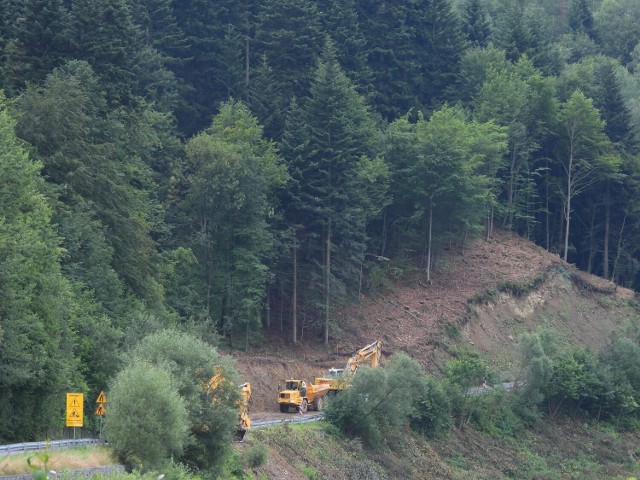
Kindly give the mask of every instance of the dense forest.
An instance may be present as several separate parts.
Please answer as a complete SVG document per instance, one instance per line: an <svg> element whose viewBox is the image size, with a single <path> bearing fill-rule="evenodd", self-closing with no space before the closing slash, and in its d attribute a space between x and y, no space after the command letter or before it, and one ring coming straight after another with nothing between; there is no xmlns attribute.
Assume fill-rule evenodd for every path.
<svg viewBox="0 0 640 480"><path fill-rule="evenodd" d="M632 0L255 0L0 0L0 245L0 440L31 440L61 422L60 396L70 389L98 393L122 366L121 352L133 349L146 334L171 326L195 334L204 341L242 349L259 340L262 325L280 327L295 342L304 328L326 343L335 336L334 310L399 272L405 259L417 261L429 280L443 248L464 249L465 240L482 235L490 238L494 228L511 229L585 270L631 288L640 287L640 3Z"/></svg>

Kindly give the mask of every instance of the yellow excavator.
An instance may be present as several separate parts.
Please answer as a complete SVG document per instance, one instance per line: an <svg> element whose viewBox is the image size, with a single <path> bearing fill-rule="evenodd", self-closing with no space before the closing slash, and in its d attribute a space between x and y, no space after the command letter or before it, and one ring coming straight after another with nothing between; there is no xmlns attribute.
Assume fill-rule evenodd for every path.
<svg viewBox="0 0 640 480"><path fill-rule="evenodd" d="M335 394L339 391L347 387L351 382L353 376L360 365L366 362L370 367L378 367L382 354L381 341L378 340L357 351L347 362L345 368L331 368L325 377L320 377L315 379L315 384L320 384L329 385L329 394Z"/></svg>
<svg viewBox="0 0 640 480"><path fill-rule="evenodd" d="M239 401L240 412L239 410L237 436L239 437L239 441L243 440L247 432L251 426L251 421L249 415L249 409L251 397L251 387L249 383L245 383L238 386L241 390L241 398Z"/></svg>
<svg viewBox="0 0 640 480"><path fill-rule="evenodd" d="M238 402L239 411L238 418L238 423L236 431L236 436L239 441L243 440L247 432L251 426L251 422L249 414L249 410L251 397L251 387L250 383L244 383L238 386L240 390L241 396ZM221 369L216 369L216 373L207 383L206 387L207 393L213 392L225 379Z"/></svg>

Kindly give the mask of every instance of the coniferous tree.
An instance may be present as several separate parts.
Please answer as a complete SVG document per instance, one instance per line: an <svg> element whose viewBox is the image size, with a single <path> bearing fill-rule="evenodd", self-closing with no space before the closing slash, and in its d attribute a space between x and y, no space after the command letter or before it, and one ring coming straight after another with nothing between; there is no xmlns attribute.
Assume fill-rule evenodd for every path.
<svg viewBox="0 0 640 480"><path fill-rule="evenodd" d="M55 429L62 412L56 399L62 397L67 385L81 390L84 386L75 355L74 312L77 307L70 284L62 275L59 263L62 253L60 241L51 222L52 212L43 193L44 183L40 175L41 164L31 160L15 135L14 122L9 115L3 94L0 98L0 202L2 209L0 216L0 371L0 438L3 442L33 440L41 437L43 430ZM88 320L83 317L80 322Z"/></svg>
<svg viewBox="0 0 640 480"><path fill-rule="evenodd" d="M109 112L106 97L100 83L87 63L74 61L54 71L43 87L31 86L20 98L17 105L20 116L18 134L33 145L38 157L44 162L44 173L48 180L62 189L61 200L72 208L85 202L91 205L96 217L108 232L109 243L113 250L112 266L128 287L152 303L158 301L161 295L156 286L156 254L155 245L150 236L153 203L150 196L154 189L149 168L140 159L147 153L142 150L135 151L136 144L143 149L151 148L153 143L139 143L141 138L153 139L153 127L144 124L138 115L119 110Z"/></svg>
<svg viewBox="0 0 640 480"><path fill-rule="evenodd" d="M357 86L359 93L366 96L371 94L373 73L367 62L366 40L362 32L356 10L356 0L325 0L320 3L323 15L323 28L328 34L336 47L337 60L353 84Z"/></svg>
<svg viewBox="0 0 640 480"><path fill-rule="evenodd" d="M289 121L288 125L295 130L285 132L286 143L282 150L292 176L294 200L287 207L293 211L295 225L300 225L299 234L301 248L308 255L307 262L320 266L321 272L311 270L308 274L316 276L323 291L322 306L324 320L323 337L328 344L332 304L337 286L336 278L346 281L356 279L365 249L365 224L367 220L366 195L364 189L363 172L375 152L375 126L363 101L339 66L333 46L329 41L318 65L311 88L311 95L302 108L302 126ZM292 115L299 111L294 108Z"/></svg>
<svg viewBox="0 0 640 480"><path fill-rule="evenodd" d="M462 17L462 30L467 40L472 47L478 47L483 48L487 46L490 34L490 28L487 19L486 13L480 0L468 0L465 5Z"/></svg>
<svg viewBox="0 0 640 480"><path fill-rule="evenodd" d="M598 81L597 92L594 98L594 104L599 111L601 116L605 123L605 132L609 139L619 148L630 153L635 153L637 150L637 145L631 125L631 120L628 108L622 96L620 85L616 72L616 65L610 61L605 61L596 66L595 77Z"/></svg>
<svg viewBox="0 0 640 480"><path fill-rule="evenodd" d="M576 33L583 33L593 39L595 36L594 21L592 13L586 0L573 0L568 15L568 26L570 30Z"/></svg>
<svg viewBox="0 0 640 480"><path fill-rule="evenodd" d="M533 4L520 0L508 0L502 4L496 14L495 24L491 37L493 44L498 48L504 50L508 59L514 62L524 54L530 58L536 67L548 74L556 73L559 68L558 62L550 45L552 37L550 18L545 14L543 10Z"/></svg>
<svg viewBox="0 0 640 480"><path fill-rule="evenodd" d="M63 0L37 0L26 2L18 11L15 19L15 40L13 48L11 63L14 67L12 77L12 90L17 92L25 88L25 82L41 83L54 68L61 65L69 58L68 17L68 11L64 4Z"/></svg>
<svg viewBox="0 0 640 480"><path fill-rule="evenodd" d="M598 42L605 54L618 60L622 65L626 65L631 59L633 50L640 42L640 32L637 27L640 20L640 5L633 0L602 1L601 7L594 13L595 28Z"/></svg>
<svg viewBox="0 0 640 480"><path fill-rule="evenodd" d="M411 42L415 39L415 33L406 22L408 6L405 1L395 2L357 0L356 5L358 17L367 46L369 68L373 73L373 82L372 107L388 120L394 119L406 113L409 109L420 105L418 88L416 84L419 80L418 75L420 65L412 59L417 50L416 45Z"/></svg>
<svg viewBox="0 0 640 480"><path fill-rule="evenodd" d="M246 57L245 59L248 37L250 30L249 3L244 1L219 1L214 3L208 0L173 0L176 22L183 35L186 48L180 51L178 57L180 61L175 68L176 75L182 83L181 104L176 114L181 129L188 137L208 126L220 103L228 100L230 94L237 98L243 98L244 89L240 88L245 75Z"/></svg>
<svg viewBox="0 0 640 480"><path fill-rule="evenodd" d="M415 59L419 64L419 69L418 73L420 81L418 89L420 104L429 108L441 104L450 97L449 88L456 80L459 70L460 60L465 47L460 21L450 4L450 0L424 0L414 5L408 13L407 22L413 30L414 40L413 54Z"/></svg>
<svg viewBox="0 0 640 480"><path fill-rule="evenodd" d="M128 105L132 103L132 93L134 81L133 61L141 44L141 31L134 23L130 5L126 0L88 0L84 2L74 2L70 10L69 35L71 46L70 58L87 61L101 81L106 91L106 98L110 106Z"/></svg>
<svg viewBox="0 0 640 480"><path fill-rule="evenodd" d="M321 17L315 2L308 0L266 0L259 13L255 36L255 51L260 58L264 57L269 68L271 77L278 88L280 94L277 99L276 111L285 112L292 97L302 98L308 94L315 64L322 50L324 38L321 28ZM272 138L279 139L284 127L283 123L272 122L274 126L266 133Z"/></svg>

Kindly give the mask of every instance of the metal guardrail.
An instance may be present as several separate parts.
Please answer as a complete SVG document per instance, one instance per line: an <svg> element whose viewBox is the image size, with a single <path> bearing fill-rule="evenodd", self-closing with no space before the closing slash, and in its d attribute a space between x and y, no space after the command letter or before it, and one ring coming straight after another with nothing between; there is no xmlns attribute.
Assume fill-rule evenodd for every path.
<svg viewBox="0 0 640 480"><path fill-rule="evenodd" d="M86 445L93 445L105 443L105 441L100 439L69 439L65 440L59 440L35 442L30 442L6 445L0 445L0 456L4 456L12 454L43 451L69 448Z"/></svg>
<svg viewBox="0 0 640 480"><path fill-rule="evenodd" d="M291 418L286 418L273 420L261 421L252 422L252 428L261 428L283 424L298 423L307 423L320 421L324 419L324 414L319 414L308 416L302 416L293 414Z"/></svg>
<svg viewBox="0 0 640 480"><path fill-rule="evenodd" d="M102 439L69 439L67 440L61 440L34 442L29 442L6 445L0 445L0 456L6 456L11 454L15 454L69 448L86 445L94 445L107 443ZM252 422L252 428L263 428L283 424L316 422L324 419L324 414L317 414L306 416L292 415L291 418L287 418L263 421Z"/></svg>

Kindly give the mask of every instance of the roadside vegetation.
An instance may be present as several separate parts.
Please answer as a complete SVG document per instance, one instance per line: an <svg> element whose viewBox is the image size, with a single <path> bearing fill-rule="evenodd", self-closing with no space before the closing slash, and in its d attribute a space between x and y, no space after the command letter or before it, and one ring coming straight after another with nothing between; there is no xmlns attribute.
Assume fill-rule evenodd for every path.
<svg viewBox="0 0 640 480"><path fill-rule="evenodd" d="M85 447L43 452L47 454L47 471L51 470L62 473L69 470L112 465L116 464L117 460L111 448L104 446L93 446L91 447ZM23 453L9 455L4 457L0 457L0 475L14 475L28 473L32 471L27 461L30 459L33 466L45 466L41 458L36 457L31 453Z"/></svg>

